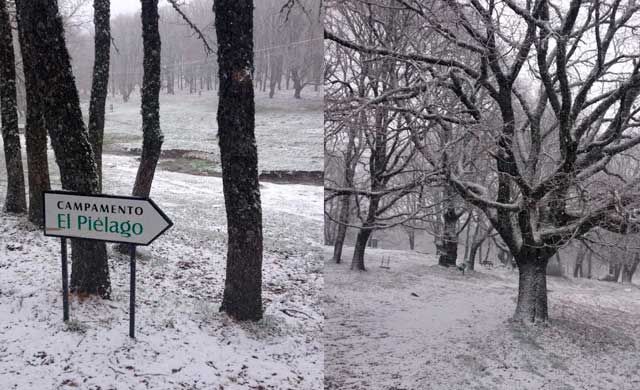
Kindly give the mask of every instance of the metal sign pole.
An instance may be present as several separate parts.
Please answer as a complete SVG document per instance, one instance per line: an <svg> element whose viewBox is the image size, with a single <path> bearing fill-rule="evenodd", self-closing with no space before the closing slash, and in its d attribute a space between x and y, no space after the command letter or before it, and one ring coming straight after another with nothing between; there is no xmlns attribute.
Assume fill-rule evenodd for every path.
<svg viewBox="0 0 640 390"><path fill-rule="evenodd" d="M131 338L135 338L135 297L136 275L136 245L129 245L130 253L130 308L129 331L129 335Z"/></svg>
<svg viewBox="0 0 640 390"><path fill-rule="evenodd" d="M68 281L67 258L67 249L66 238L62 237L61 240L61 248L62 270L62 274L63 296L63 319L65 322L69 320L69 313L68 290Z"/></svg>
<svg viewBox="0 0 640 390"><path fill-rule="evenodd" d="M174 224L150 198L119 196L62 191L43 191L44 217L44 236L61 237L61 251L63 298L63 317L65 322L69 320L69 281L67 261L67 239L77 238L98 241L113 242L129 245L130 257L130 293L129 334L131 338L135 338L136 260L136 245L148 245L170 228Z"/></svg>

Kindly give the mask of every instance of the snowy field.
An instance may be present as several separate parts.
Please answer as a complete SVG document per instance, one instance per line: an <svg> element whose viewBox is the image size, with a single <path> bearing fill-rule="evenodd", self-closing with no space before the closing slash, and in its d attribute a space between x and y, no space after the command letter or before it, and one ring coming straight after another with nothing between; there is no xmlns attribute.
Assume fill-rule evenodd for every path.
<svg viewBox="0 0 640 390"><path fill-rule="evenodd" d="M446 390L516 390L542 389L557 390L584 389L631 390L640 389L640 290L639 286L549 277L548 282L551 325L526 330L508 322L514 310L517 293L517 273L500 268L484 269L463 275L458 270L439 267L435 257L414 252L367 249L368 272L349 272L350 248L345 251L346 264L337 265L330 262L332 248L325 247L325 281L324 300L325 322L325 389ZM391 258L389 270L380 268L381 258Z"/></svg>
<svg viewBox="0 0 640 390"><path fill-rule="evenodd" d="M323 139L323 92L314 92L312 88L305 88L302 93L303 99L294 99L291 91L279 91L272 100L266 92L256 92L256 135L258 147L260 170L291 170L322 171L324 162ZM216 116L217 112L217 91L203 91L201 95L177 91L175 95L160 94L160 109L161 127L165 137L163 150L175 149L205 152L213 163L219 167L219 159ZM119 95L115 97L109 96L106 106L105 131L105 150L110 151L126 150L141 147L140 95L134 92L126 104ZM88 100L83 105L83 111L88 110Z"/></svg>
<svg viewBox="0 0 640 390"><path fill-rule="evenodd" d="M110 251L113 300L71 301L71 322L66 326L62 320L62 309L59 240L45 237L23 218L3 215L0 221L0 389L239 389L321 389L323 381L322 310L320 299L323 285L321 240L323 219L323 190L320 186L261 184L264 232L263 295L265 302L265 318L258 323L246 324L237 323L218 311L224 287L226 244L226 224L221 179L172 172L158 169L151 196L176 225L149 247L143 248L138 265L136 341L128 338L129 265L126 258ZM310 100L291 103L294 99L262 101L258 97L258 140L261 159L271 169L321 169L322 155L322 111L303 108ZM202 95L199 108L193 96L167 104L165 95L161 118L166 137L165 148L215 147L215 99ZM133 156L106 154L104 158L105 193L126 195L131 192L138 164ZM112 130L114 116L107 114L107 137L119 131L132 147L140 147L139 106L134 97L128 104L114 103L114 112L122 111L120 119L133 121L128 126ZM4 200L6 185L4 157L0 151L0 208ZM57 168L50 150L50 166L54 188L60 188ZM172 123L195 129L192 134L181 133ZM280 116L282 126L268 122ZM298 141L301 149L292 150ZM297 118L295 110L303 112Z"/></svg>
<svg viewBox="0 0 640 390"><path fill-rule="evenodd" d="M319 298L322 286L320 240L322 221L322 188L312 186L262 184L265 240L264 277L265 318L257 324L237 324L218 311L223 291L225 251L225 224L221 180L160 171L154 183L152 197L176 223L169 232L143 251L138 267L137 341L128 339L128 260L111 254L112 301L80 301L74 298L71 304L71 324L62 323L59 240L44 237L21 218L3 217L0 223L0 381L2 389L43 389L66 388L101 389L320 389L322 385L323 353L321 335L323 322ZM132 157L107 156L105 163L106 187L110 193L123 194L129 193L137 165Z"/></svg>

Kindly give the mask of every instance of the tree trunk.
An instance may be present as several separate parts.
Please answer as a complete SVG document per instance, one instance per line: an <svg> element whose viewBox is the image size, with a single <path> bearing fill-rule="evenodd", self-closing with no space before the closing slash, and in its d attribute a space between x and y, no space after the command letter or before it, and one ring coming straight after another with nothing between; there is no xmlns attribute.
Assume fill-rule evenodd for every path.
<svg viewBox="0 0 640 390"><path fill-rule="evenodd" d="M98 188L98 177L92 149L82 117L77 90L71 68L70 58L65 45L63 25L55 2L43 0L18 0L17 7L26 41L30 43L29 52L32 59L32 69L38 82L38 89L43 95L43 111L60 172L62 187L67 190L88 193L96 193ZM74 239L72 243L72 263L71 290L79 293L96 294L108 298L111 292L106 248L103 242ZM38 23L27 23L31 21Z"/></svg>
<svg viewBox="0 0 640 390"><path fill-rule="evenodd" d="M29 221L40 227L44 226L44 217L43 192L50 189L50 181L47 150L47 132L45 127L43 105L41 94L38 90L38 84L29 47L31 48L30 35L24 33L24 25L34 25L34 21L22 19L29 16L18 13L19 20L18 25L19 39L25 79L26 103L26 119L25 134L27 158L29 193Z"/></svg>
<svg viewBox="0 0 640 390"><path fill-rule="evenodd" d="M105 111L106 100L108 91L111 37L110 28L110 0L94 0L95 53L90 104L89 111L89 122L88 127L89 137L94 153L98 176L98 191L102 193L102 153L104 133Z"/></svg>
<svg viewBox="0 0 640 390"><path fill-rule="evenodd" d="M577 257L579 258L576 258L576 262L574 266L574 270L573 274L574 278L582 278L583 276L582 261L583 261L581 257Z"/></svg>
<svg viewBox="0 0 640 390"><path fill-rule="evenodd" d="M7 174L7 190L4 211L11 213L22 213L27 211L25 184L18 124L16 81L15 59L14 54L12 31L10 23L6 0L0 0L0 101L2 128L2 134Z"/></svg>
<svg viewBox="0 0 640 390"><path fill-rule="evenodd" d="M301 92L303 88L302 80L301 79L299 75L298 69L291 69L291 74L293 82L294 92L294 98L299 99L301 98Z"/></svg>
<svg viewBox="0 0 640 390"><path fill-rule="evenodd" d="M612 281L617 282L620 278L621 268L621 264L615 263L610 263L610 275L612 275Z"/></svg>
<svg viewBox="0 0 640 390"><path fill-rule="evenodd" d="M175 63L170 63L169 65L169 69L167 69L167 81L166 79L167 85L167 94L171 95L175 94L174 87L175 77L174 73L174 69Z"/></svg>
<svg viewBox="0 0 640 390"><path fill-rule="evenodd" d="M631 263L626 263L623 265L622 274L622 283L632 283L632 279L634 274L635 273L639 263L640 263L640 255L636 254L635 254L633 259Z"/></svg>
<svg viewBox="0 0 640 390"><path fill-rule="evenodd" d="M122 82L120 89L123 98L123 102L128 102L131 94L132 93L134 88L134 83Z"/></svg>
<svg viewBox="0 0 640 390"><path fill-rule="evenodd" d="M333 260L336 263L340 263L344 243L347 229L346 223L348 223L350 207L350 200L348 196L343 196L340 200L340 209L338 228L336 236L334 245Z"/></svg>
<svg viewBox="0 0 640 390"><path fill-rule="evenodd" d="M262 66L263 72L262 70L261 81L261 90L263 93L266 89L267 80L268 72L270 71L269 67L270 61L270 59L267 53L269 52L265 52L265 54L263 57Z"/></svg>
<svg viewBox="0 0 640 390"><path fill-rule="evenodd" d="M408 235L410 251L411 250L413 251L415 248L415 231L414 229L410 229L407 233Z"/></svg>
<svg viewBox="0 0 640 390"><path fill-rule="evenodd" d="M372 230L366 229L361 229L358 233L356 240L351 266L351 270L359 270L364 271L366 270L364 260L364 256L367 243L372 232Z"/></svg>
<svg viewBox="0 0 640 390"><path fill-rule="evenodd" d="M586 248L582 245L580 245L580 246L576 255L576 256L573 273L573 277L576 278L582 278L583 276L583 263L587 252Z"/></svg>
<svg viewBox="0 0 640 390"><path fill-rule="evenodd" d="M273 98L275 94L276 86L279 86L282 75L283 59L282 55L275 55L271 57L273 62L271 66L270 77L270 85L269 98Z"/></svg>
<svg viewBox="0 0 640 390"><path fill-rule="evenodd" d="M289 90L290 83L291 69L288 69L286 73L285 80L285 89L288 90Z"/></svg>
<svg viewBox="0 0 640 390"><path fill-rule="evenodd" d="M335 243L338 224L334 222L328 217L334 215L334 211L337 207L339 210L339 205L337 205L332 201L325 204L324 211L325 211L324 222L324 245L333 246Z"/></svg>
<svg viewBox="0 0 640 390"><path fill-rule="evenodd" d="M142 0L141 18L144 56L143 61L143 82L141 90L141 107L143 140L141 160L137 173L133 192L133 196L149 196L164 137L160 128L159 105L159 97L161 86L161 42L158 27L158 0Z"/></svg>
<svg viewBox="0 0 640 390"><path fill-rule="evenodd" d="M366 247L373 230L369 228L375 223L377 213L380 200L379 196L374 195L370 197L369 206L367 212L367 216L364 223L357 236L352 259L351 270L365 270L364 257ZM372 188L378 188L377 184L375 184L378 180L374 180L374 184Z"/></svg>
<svg viewBox="0 0 640 390"><path fill-rule="evenodd" d="M269 98L273 98L275 94L276 82L276 80L272 78L270 81ZM273 78L273 75L272 76Z"/></svg>
<svg viewBox="0 0 640 390"><path fill-rule="evenodd" d="M342 251L347 229L346 225L349 221L350 207L350 197L345 195L340 200L340 212L338 222L338 230L334 246L333 262L340 263L341 259ZM355 156L355 143L356 133L354 129L350 128L344 163L344 184L346 188L351 188L353 185L353 181L355 170L354 161L356 161Z"/></svg>
<svg viewBox="0 0 640 390"><path fill-rule="evenodd" d="M453 208L447 208L443 217L444 221L443 233L438 264L447 267L456 265L458 244L457 231L457 223L459 217Z"/></svg>
<svg viewBox="0 0 640 390"><path fill-rule="evenodd" d="M547 290L546 283L546 268L550 255L536 249L524 250L516 257L519 271L519 287L518 297L514 320L526 323L547 322L548 318Z"/></svg>
<svg viewBox="0 0 640 390"><path fill-rule="evenodd" d="M472 238L470 233L471 229L471 225L469 224L465 230L466 230L464 247L465 249L464 255L465 263L468 258L469 252L469 250L472 244L471 240ZM473 239L477 235L479 227L477 223L474 231L474 235Z"/></svg>
<svg viewBox="0 0 640 390"><path fill-rule="evenodd" d="M141 18L142 24L143 50L143 81L141 89L141 109L143 140L141 157L132 193L133 196L146 197L150 195L152 185L164 138L160 127L159 106L159 96L161 88L161 43L158 25L158 0L142 0ZM122 254L129 253L129 244L118 244L115 249Z"/></svg>
<svg viewBox="0 0 640 390"><path fill-rule="evenodd" d="M473 242L470 249L468 258L467 263L467 270L471 270L471 271L475 269L475 260L478 250L482 245L482 242L477 243Z"/></svg>
<svg viewBox="0 0 640 390"><path fill-rule="evenodd" d="M261 204L258 177L258 159L255 135L255 108L253 82L253 0L214 0L215 21L218 43L218 56L220 87L217 118L219 131L218 133L222 167L223 187L227 217L228 239L227 265L224 295L220 310L239 320L259 320L262 316L262 267L263 245Z"/></svg>
<svg viewBox="0 0 640 390"><path fill-rule="evenodd" d="M116 85L114 81L113 72L110 77L111 83L110 81L109 86L110 92L112 97L115 97L116 95Z"/></svg>
<svg viewBox="0 0 640 390"><path fill-rule="evenodd" d="M486 239L490 232L490 229L485 232L481 235L481 225L479 221L477 223L472 237L469 240L469 235L470 227L467 228L467 245L465 245L465 251L469 250L468 257L466 257L466 268L469 270L475 270L475 259L479 248L481 248L482 244Z"/></svg>
<svg viewBox="0 0 640 390"><path fill-rule="evenodd" d="M582 263L584 260L584 254L585 256L584 248L580 248L577 255L576 256L576 262L574 266L573 267L573 277L576 278L581 278L582 276Z"/></svg>

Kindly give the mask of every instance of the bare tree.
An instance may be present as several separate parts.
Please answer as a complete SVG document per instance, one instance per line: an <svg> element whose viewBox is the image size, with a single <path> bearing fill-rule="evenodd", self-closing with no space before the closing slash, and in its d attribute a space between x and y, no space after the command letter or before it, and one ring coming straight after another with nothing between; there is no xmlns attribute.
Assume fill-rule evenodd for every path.
<svg viewBox="0 0 640 390"><path fill-rule="evenodd" d="M357 65L359 59L342 50L335 46L327 46L327 53L325 75L328 85L325 97L326 101L325 110L325 177L328 187L354 188L354 176L363 150L362 133L358 118L362 118L365 112L354 118L345 118L341 113L340 102L346 99L351 99L355 93L362 99L367 90L362 82L355 91L349 83L340 84L344 74L349 74L351 68ZM331 237L334 246L333 261L337 263L341 262L343 248L348 227L354 207L351 194L345 194L337 198L325 202L325 227L336 226L335 236ZM335 212L329 209L335 206Z"/></svg>
<svg viewBox="0 0 640 390"><path fill-rule="evenodd" d="M329 46L327 51L331 57L340 58L342 63L328 60L327 99L326 120L329 127L336 130L328 132L324 145L337 144L331 137L340 137L345 133L340 130L353 131L361 146L353 167L345 166L350 172L345 177L351 179L343 184L328 175L326 181L327 203L336 197L352 197L358 223L349 223L340 218L334 222L358 229L351 268L365 271L364 255L368 241L373 231L398 226L415 216L409 215L400 216L394 213L396 203L418 189L426 179L424 174L411 175L408 168L416 153L407 124L401 112L387 106L394 103L386 98L392 91L403 90L411 92L407 84L413 80L406 65L391 58L380 58L339 46ZM389 46L408 45L401 40L407 21L391 12L383 12L375 17L385 21L377 24L368 12L367 6L356 2L338 5L328 23L365 44L374 41L378 35L384 37L384 44ZM343 147L349 148L349 142L342 142Z"/></svg>
<svg viewBox="0 0 640 390"><path fill-rule="evenodd" d="M424 34L437 34L440 51L415 39L410 49L391 47L380 42L364 45L326 30L326 37L359 52L411 62L436 87L457 98L457 103L447 113L437 113L438 119L425 119L418 107L411 112L416 122L437 122L434 131L444 132L448 119L465 120L466 125L456 124L456 131L476 141L468 143L493 160L490 172L480 172L470 161L471 153L448 154L447 161L440 159L440 166L450 184L462 198L483 211L516 260L520 274L518 299L514 319L523 322L548 321L545 266L559 247L597 227L619 232L635 229L633 206L637 200L637 180L630 181L614 191L592 183L607 173L608 164L639 144L637 96L640 91L640 63L636 45L623 44L625 39L638 40L627 33L638 27L635 23L640 6L618 0L593 2L574 0L566 8L547 0L529 1L523 4L507 0L503 2L446 0L427 6L420 1L396 0L394 6L421 19L427 27ZM433 145L419 144L418 149L428 158L442 155ZM484 117L483 105L494 106L500 114L495 118ZM479 184L477 177L491 174L497 184L490 186Z"/></svg>
<svg viewBox="0 0 640 390"><path fill-rule="evenodd" d="M23 171L22 156L18 127L17 97L16 86L16 73L12 30L6 0L0 0L0 102L2 126L2 134L7 174L7 192L4 207L4 211L11 213L22 213L27 210L24 175Z"/></svg>
<svg viewBox="0 0 640 390"><path fill-rule="evenodd" d="M111 62L109 79L113 89L119 92L124 102L128 102L136 86L141 85L143 61L140 55L143 51L140 31L142 30L141 21L141 15L136 14L134 15L120 15L111 21L112 39L116 43L111 45L111 49L110 58Z"/></svg>

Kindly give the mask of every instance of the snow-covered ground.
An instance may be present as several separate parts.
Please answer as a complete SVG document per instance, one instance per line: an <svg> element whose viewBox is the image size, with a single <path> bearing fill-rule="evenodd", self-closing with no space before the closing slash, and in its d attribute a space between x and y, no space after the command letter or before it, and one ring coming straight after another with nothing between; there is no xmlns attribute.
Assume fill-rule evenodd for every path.
<svg viewBox="0 0 640 390"><path fill-rule="evenodd" d="M70 326L62 322L59 240L45 237L27 224L23 218L3 217L0 223L0 381L2 389L52 389L57 388L110 389L262 389L318 389L322 387L323 351L321 339L322 319L319 296L323 283L321 273L322 262L318 244L322 221L322 188L309 186L262 184L265 240L264 277L265 318L257 324L238 324L218 312L224 286L225 224L221 180L160 171L155 179L152 197L176 223L169 232L144 250L138 266L137 303L137 341L128 339L128 262L115 254L111 255L112 301L80 301L72 298ZM129 193L137 164L132 157L107 156L105 163L106 187L111 193Z"/></svg>
<svg viewBox="0 0 640 390"><path fill-rule="evenodd" d="M256 92L256 135L258 147L260 170L323 170L323 96L321 92L314 92L312 87L303 90L303 99L294 99L291 91L280 91L271 100L266 92ZM165 135L164 150L176 149L200 151L210 153L213 161L219 163L216 116L217 112L217 91L203 91L201 95L177 91L175 95L161 94L160 101L161 128ZM117 148L128 149L141 147L141 123L139 94L133 93L129 101L125 103L120 96L108 98L105 122L105 146L107 150ZM88 110L88 102L83 102L83 111Z"/></svg>
<svg viewBox="0 0 640 390"><path fill-rule="evenodd" d="M142 248L138 264L136 341L128 338L129 267L127 258L110 252L113 300L71 300L71 323L63 324L59 240L44 236L21 217L3 215L0 219L0 389L256 389L321 389L323 381L322 309L320 300L323 285L321 240L323 217L323 190L319 186L262 184L264 239L263 286L266 316L259 323L236 323L218 310L224 288L226 225L221 179L170 172L158 169L151 196L174 222L174 227L147 248ZM257 105L274 104L272 112L281 112L283 126L271 123L279 114L257 115L263 134L258 137L261 158L274 166L280 161L297 169L317 169L311 151L315 146L320 167L322 159L322 110L303 109L310 101L296 102L283 98L260 103L260 96ZM215 147L215 98L190 96L170 102L163 96L162 126L166 134L165 147ZM138 163L132 156L106 154L104 158L104 193L126 195L131 191ZM140 128L135 124L115 130L112 115L108 114L107 135L119 130L132 140L130 147L139 147ZM0 141L0 209L6 192L6 176ZM125 118L139 118L139 103L127 103ZM50 164L54 188L60 188L57 168L50 150ZM172 123L197 131L188 134L172 127ZM305 143L301 150L292 150L295 140ZM287 149L272 157L273 149ZM114 102L114 112L125 109ZM299 120L292 119L297 111L302 111Z"/></svg>
<svg viewBox="0 0 640 390"><path fill-rule="evenodd" d="M632 285L548 277L551 326L526 329L513 325L508 321L514 311L517 292L517 273L500 268L484 269L462 275L459 270L439 267L434 256L407 251L367 249L368 272L349 271L351 248L345 249L345 264L336 265L330 262L332 248L325 247L324 333L325 353L325 389L446 390L583 389L634 390L640 388L640 288ZM380 268L380 261L390 258L390 269Z"/></svg>

